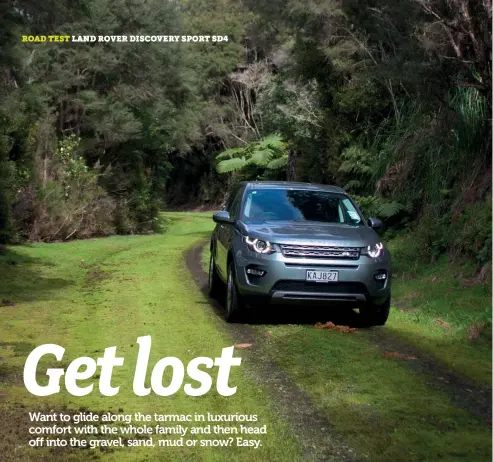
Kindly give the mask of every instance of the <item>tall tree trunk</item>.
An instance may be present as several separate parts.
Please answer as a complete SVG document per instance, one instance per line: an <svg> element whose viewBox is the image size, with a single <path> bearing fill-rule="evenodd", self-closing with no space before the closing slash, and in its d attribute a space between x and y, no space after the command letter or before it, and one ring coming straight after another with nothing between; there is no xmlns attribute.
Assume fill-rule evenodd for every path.
<svg viewBox="0 0 493 462"><path fill-rule="evenodd" d="M287 176L287 180L290 181L296 181L296 162L295 151L291 150L288 155Z"/></svg>

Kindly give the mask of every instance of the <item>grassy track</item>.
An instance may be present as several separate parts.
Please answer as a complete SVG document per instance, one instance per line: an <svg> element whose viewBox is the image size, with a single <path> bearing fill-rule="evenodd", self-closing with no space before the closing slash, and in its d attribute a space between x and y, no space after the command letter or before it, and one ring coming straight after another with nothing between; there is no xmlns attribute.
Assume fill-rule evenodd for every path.
<svg viewBox="0 0 493 462"><path fill-rule="evenodd" d="M167 448L165 458L163 452L133 449L95 454L104 460L159 460L303 460L302 449L275 412L261 383L252 381L242 368L232 369L231 382L238 386L238 393L230 398L223 398L212 391L201 398L191 398L180 392L169 398L150 396L138 399L131 390L138 336L151 335L153 343L150 365L163 356L177 356L185 363L197 356L218 356L222 348L234 344L235 340L210 308L185 267L183 251L209 234L213 224L207 215L174 213L166 214L169 224L166 235L121 237L57 244L44 244L12 248L0 258L0 309L0 419L14 423L11 431L0 434L0 446L11 460L27 460L30 453L25 444L27 436L26 413L34 408L132 412L184 414L198 412L258 414L269 430L260 450ZM330 421L336 435L354 450L358 459L385 461L491 461L491 430L485 422L458 408L411 366L413 361L384 356L365 331L349 334L315 329L310 325L261 325L253 327L259 335L262 350L272 356L302 390L312 397L314 404ZM482 335L473 341L467 340L467 326L484 318L489 288L456 286L455 270L442 264L414 269L407 274L395 259L397 271L394 288L397 303L388 326L382 330L418 346L442 362L480 383L488 384L487 373L491 370L490 339ZM124 385L114 398L104 398L95 393L83 398L75 398L65 393L49 398L35 398L27 393L22 384L22 369L27 353L41 343L58 343L67 349L64 360L86 355L97 358L106 347L116 345L118 356L125 356L125 366L115 370L113 382ZM87 460L87 453L79 451L70 454L61 451L46 455L46 460ZM202 265L207 266L208 256L206 248ZM451 325L447 327L437 323L437 318ZM429 276L440 272L440 281Z"/></svg>
<svg viewBox="0 0 493 462"><path fill-rule="evenodd" d="M167 398L151 395L139 398L134 395L131 387L137 352L137 336L152 335L151 366L161 357L176 356L185 363L197 356L219 357L222 348L232 345L234 341L218 326L215 317L200 304L205 302L184 265L183 251L210 231L210 219L200 214L168 214L169 228L166 235L118 237L58 244L42 244L14 248L0 259L1 286L0 299L14 302L14 306L1 306L0 363L0 420L11 422L11 432L1 432L0 447L7 458L14 460L28 460L26 413L36 408L105 411L132 413L190 414L211 412L229 414L239 413L258 414L260 420L268 425L269 434L263 438L263 447L257 450L241 448L168 448L149 452L148 448L128 448L116 453L95 453L104 460L265 460L285 460L298 459L300 449L284 423L279 420L271 408L261 386L246 379L241 367L232 369L230 383L238 386L237 394L226 399L213 390L201 397L194 398L186 396L183 391ZM117 345L118 356L124 356L126 365L114 371L112 384L122 384L119 394L113 397L101 397L98 392L79 398L73 397L65 392L45 398L32 397L23 387L22 370L27 355L34 347L44 343L56 343L66 348L64 361L81 356L98 357L106 347ZM46 460L67 460L69 455L64 452L46 455ZM76 460L87 460L87 452L79 450L70 456ZM236 350L236 355L241 357L241 350Z"/></svg>
<svg viewBox="0 0 493 462"><path fill-rule="evenodd" d="M267 348L274 352L277 361L303 390L310 394L319 409L327 414L335 429L356 452L361 457L381 461L434 461L438 460L491 461L491 431L487 424L475 418L465 411L456 408L446 396L428 385L426 378L414 372L407 361L383 356L377 346L368 343L364 333L346 334L333 331L315 329L311 326L289 326L261 326L259 330L272 332L266 336Z"/></svg>

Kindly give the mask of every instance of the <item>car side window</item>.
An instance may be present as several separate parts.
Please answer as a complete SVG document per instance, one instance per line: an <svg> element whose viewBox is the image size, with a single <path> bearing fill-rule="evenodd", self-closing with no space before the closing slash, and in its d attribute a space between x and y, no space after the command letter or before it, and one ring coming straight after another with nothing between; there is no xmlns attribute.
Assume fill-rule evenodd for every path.
<svg viewBox="0 0 493 462"><path fill-rule="evenodd" d="M339 203L338 206L338 213L339 221L340 223L344 223L344 214L343 210L341 206L341 203Z"/></svg>
<svg viewBox="0 0 493 462"><path fill-rule="evenodd" d="M225 205L223 210L230 212L231 215L232 205L236 197L238 192L238 188L236 188L232 190L231 193L228 198L226 205Z"/></svg>
<svg viewBox="0 0 493 462"><path fill-rule="evenodd" d="M343 199L343 203L346 208L347 213L351 219L354 224L361 224L361 218L358 213L357 211L349 199Z"/></svg>
<svg viewBox="0 0 493 462"><path fill-rule="evenodd" d="M236 221L239 217L239 211L242 198L243 194L243 189L240 189L236 194L236 195L231 206L231 209L229 210L231 218L235 219Z"/></svg>
<svg viewBox="0 0 493 462"><path fill-rule="evenodd" d="M243 212L245 217L248 218L250 217L251 208L252 202L252 198L255 191L249 193L246 200L244 210Z"/></svg>

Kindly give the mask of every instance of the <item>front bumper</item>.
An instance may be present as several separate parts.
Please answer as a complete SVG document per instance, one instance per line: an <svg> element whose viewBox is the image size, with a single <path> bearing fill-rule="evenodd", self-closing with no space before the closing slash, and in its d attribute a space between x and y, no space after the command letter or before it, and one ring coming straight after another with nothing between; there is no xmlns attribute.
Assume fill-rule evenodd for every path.
<svg viewBox="0 0 493 462"><path fill-rule="evenodd" d="M242 296L252 299L262 299L267 300L272 304L345 304L353 306L359 306L370 302L377 304L383 303L390 297L391 283L391 268L389 255L386 251L377 259L361 256L357 260L341 259L301 258L286 257L280 252L276 252L270 255L261 255L248 250L242 249L236 252L235 261L238 289ZM305 281L307 270L331 270L339 272L338 282L331 282L321 283ZM248 268L254 268L265 272L264 276L255 276L246 273ZM380 281L375 279L375 274L383 272L387 274L386 280Z"/></svg>

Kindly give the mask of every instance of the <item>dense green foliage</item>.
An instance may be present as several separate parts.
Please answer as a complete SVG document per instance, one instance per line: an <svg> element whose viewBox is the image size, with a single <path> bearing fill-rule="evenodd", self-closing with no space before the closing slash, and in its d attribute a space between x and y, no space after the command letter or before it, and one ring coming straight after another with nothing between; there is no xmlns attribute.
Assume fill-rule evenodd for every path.
<svg viewBox="0 0 493 462"><path fill-rule="evenodd" d="M229 185L241 179L271 178L339 184L356 196L365 212L383 218L392 232L405 227L414 227L430 259L447 250L485 264L490 260L491 132L491 4L482 0L353 0L342 2L331 0L156 1L90 0L53 2L11 1L2 6L0 58L0 241L20 239L48 240L153 230L160 207L222 202ZM25 34L186 34L228 35L227 43L159 43L25 44L19 38Z"/></svg>
<svg viewBox="0 0 493 462"><path fill-rule="evenodd" d="M191 142L199 139L200 108L203 103L197 90L196 74L192 70L192 56L184 51L186 44L134 43L39 43L21 43L21 35L73 34L78 35L117 35L123 32L137 34L179 34L184 28L184 15L176 2L106 1L84 0L80 2L10 2L2 14L1 87L2 96L0 126L2 141L0 146L2 197L1 214L3 239L14 233L33 240L64 239L102 234L151 230L155 222L170 168L168 156L172 151L189 151Z"/></svg>

